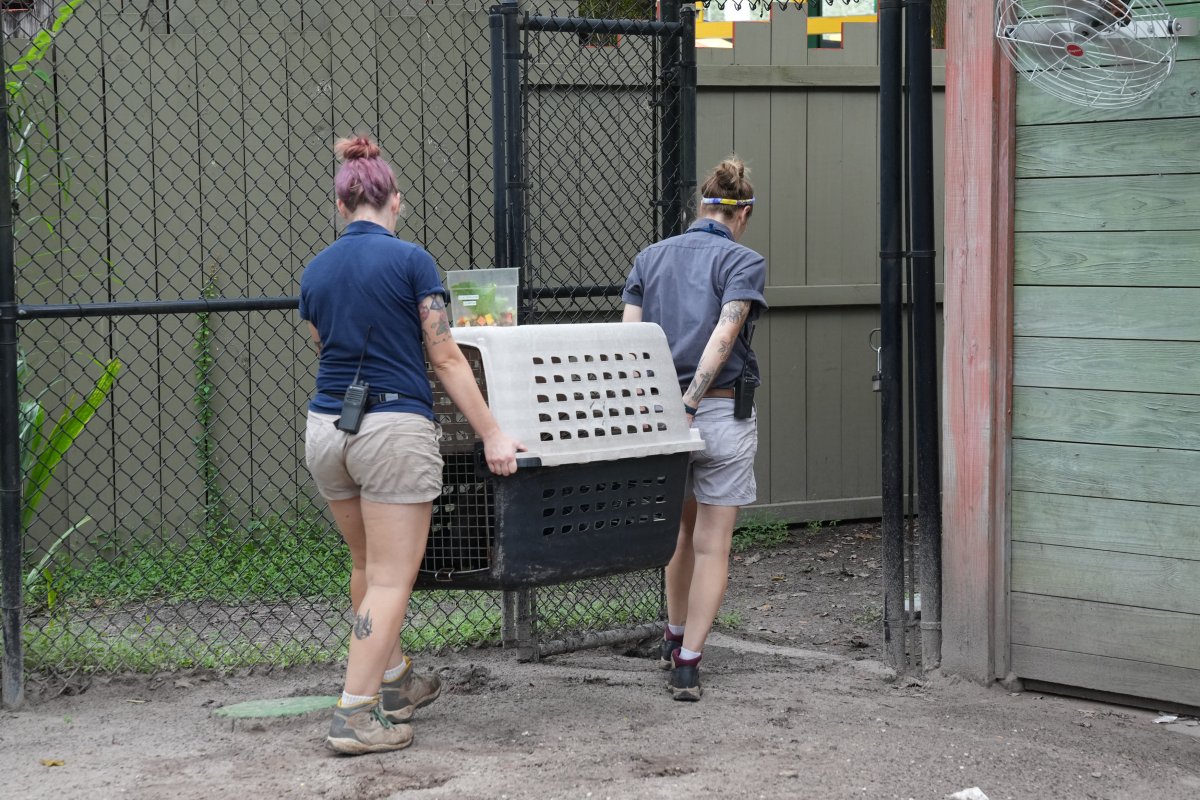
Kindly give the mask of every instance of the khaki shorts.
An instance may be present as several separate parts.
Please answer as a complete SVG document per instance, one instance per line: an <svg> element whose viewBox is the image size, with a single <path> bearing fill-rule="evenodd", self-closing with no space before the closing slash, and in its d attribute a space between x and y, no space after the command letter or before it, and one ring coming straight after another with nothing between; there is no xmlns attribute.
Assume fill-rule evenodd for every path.
<svg viewBox="0 0 1200 800"><path fill-rule="evenodd" d="M719 506L744 506L756 500L756 484L754 464L758 441L756 411L747 419L737 419L733 417L734 400L725 398L703 398L694 419L694 425L700 432L705 444L704 450L692 453L686 486L687 494L694 495L699 502Z"/></svg>
<svg viewBox="0 0 1200 800"><path fill-rule="evenodd" d="M305 460L320 494L327 500L345 500L360 496L368 501L397 504L430 502L440 494L442 486L442 460L437 426L430 420L418 414L395 412L366 413L358 434L351 435L335 428L336 415L317 413L310 410L307 417Z"/></svg>

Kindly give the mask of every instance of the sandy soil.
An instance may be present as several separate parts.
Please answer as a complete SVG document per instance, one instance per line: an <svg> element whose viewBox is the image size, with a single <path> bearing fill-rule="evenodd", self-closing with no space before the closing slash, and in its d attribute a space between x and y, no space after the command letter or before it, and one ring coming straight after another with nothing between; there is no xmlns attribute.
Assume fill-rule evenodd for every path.
<svg viewBox="0 0 1200 800"><path fill-rule="evenodd" d="M1200 798L1200 726L1191 721L1155 725L1155 712L981 686L939 674L896 677L880 663L878 537L871 525L846 525L800 534L791 547L743 554L734 561L723 627L708 641L703 664L704 700L695 704L673 702L645 646L584 651L523 665L499 648L419 658L420 667L440 670L448 687L439 701L418 713L415 744L404 752L352 758L334 756L321 747L328 712L279 719L230 721L213 714L221 706L256 699L332 694L341 686L339 665L262 673L161 675L97 681L82 694L35 702L20 712L0 712L0 796L16 798L190 798L259 797L512 799L529 798L938 798L974 786L991 798Z"/></svg>

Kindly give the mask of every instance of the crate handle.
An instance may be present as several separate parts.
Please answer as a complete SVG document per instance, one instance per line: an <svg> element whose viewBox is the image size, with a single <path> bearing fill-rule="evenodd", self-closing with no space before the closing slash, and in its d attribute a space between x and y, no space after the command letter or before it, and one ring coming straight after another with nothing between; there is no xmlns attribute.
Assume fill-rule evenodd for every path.
<svg viewBox="0 0 1200 800"><path fill-rule="evenodd" d="M474 448L476 473L479 478L484 479L496 477L487 466L482 442L476 442ZM535 455L518 453L516 459L518 469L525 468L535 468L543 466L541 457Z"/></svg>

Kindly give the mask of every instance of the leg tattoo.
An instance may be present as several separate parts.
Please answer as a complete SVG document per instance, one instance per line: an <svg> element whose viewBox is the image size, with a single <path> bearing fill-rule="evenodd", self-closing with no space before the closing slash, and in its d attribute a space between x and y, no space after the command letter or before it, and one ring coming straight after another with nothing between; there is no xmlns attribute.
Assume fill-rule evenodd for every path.
<svg viewBox="0 0 1200 800"><path fill-rule="evenodd" d="M355 637L360 640L366 639L371 635L372 629L372 622L369 610L363 613L355 615L353 630Z"/></svg>

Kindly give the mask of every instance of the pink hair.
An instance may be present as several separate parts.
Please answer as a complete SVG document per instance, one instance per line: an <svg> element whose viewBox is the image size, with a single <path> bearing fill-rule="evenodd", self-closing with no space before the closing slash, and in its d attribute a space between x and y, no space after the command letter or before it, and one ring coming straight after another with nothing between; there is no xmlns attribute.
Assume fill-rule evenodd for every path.
<svg viewBox="0 0 1200 800"><path fill-rule="evenodd" d="M341 139L335 143L334 150L337 157L343 161L335 176L335 188L337 197L349 211L354 211L359 205L366 203L377 209L382 209L397 191L396 177L392 167L380 157L380 148L370 137L360 135Z"/></svg>

